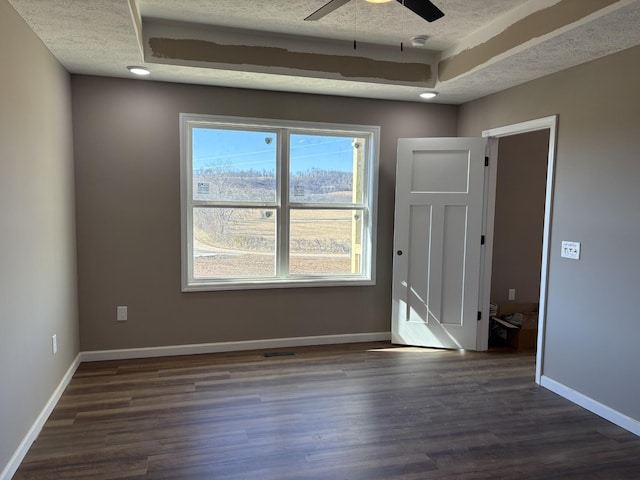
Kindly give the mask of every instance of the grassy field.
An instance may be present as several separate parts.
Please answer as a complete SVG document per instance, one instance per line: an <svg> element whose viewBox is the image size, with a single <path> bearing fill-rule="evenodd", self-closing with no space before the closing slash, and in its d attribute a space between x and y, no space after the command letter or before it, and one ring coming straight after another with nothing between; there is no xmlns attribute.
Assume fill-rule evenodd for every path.
<svg viewBox="0 0 640 480"><path fill-rule="evenodd" d="M226 255L222 254L213 256L201 256L194 259L194 278L204 278L237 276L250 277L270 276L275 274L274 256L254 254ZM335 256L312 257L308 256L295 256L291 258L290 273L294 275L335 274L351 273L351 259L347 256L343 257Z"/></svg>
<svg viewBox="0 0 640 480"><path fill-rule="evenodd" d="M195 245L194 274L197 278L223 276L228 276L234 273L244 276L255 276L270 275L274 273L276 214L275 210L261 209L202 209L194 215L195 235ZM352 225L355 211L323 210L294 210L291 215L290 232L290 274L351 273Z"/></svg>

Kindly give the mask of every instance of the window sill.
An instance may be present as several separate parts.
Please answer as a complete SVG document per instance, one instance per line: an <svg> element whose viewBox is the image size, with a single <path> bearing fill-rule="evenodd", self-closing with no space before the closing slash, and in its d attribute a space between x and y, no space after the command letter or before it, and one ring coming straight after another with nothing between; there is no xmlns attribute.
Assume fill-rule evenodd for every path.
<svg viewBox="0 0 640 480"><path fill-rule="evenodd" d="M286 288L330 287L372 286L376 284L375 279L360 277L336 277L334 278L321 280L313 278L289 279L275 280L271 279L267 280L245 280L223 281L214 282L212 281L195 281L182 285L182 292L216 291L229 290L275 289Z"/></svg>

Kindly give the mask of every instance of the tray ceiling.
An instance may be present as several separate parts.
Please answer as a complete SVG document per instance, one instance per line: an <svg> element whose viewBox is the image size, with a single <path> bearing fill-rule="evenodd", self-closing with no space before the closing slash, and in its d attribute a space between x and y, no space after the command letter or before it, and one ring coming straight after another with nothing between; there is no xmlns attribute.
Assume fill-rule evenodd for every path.
<svg viewBox="0 0 640 480"><path fill-rule="evenodd" d="M143 65L153 71L148 80L411 101L420 101L418 94L429 89L440 92L435 102L459 104L640 44L640 0L433 0L446 16L430 24L396 1L375 5L362 0L352 0L317 22L304 22L304 18L324 4L323 0L94 0L8 0L70 73L129 77L128 65ZM412 47L410 38L420 35L429 37L423 47Z"/></svg>

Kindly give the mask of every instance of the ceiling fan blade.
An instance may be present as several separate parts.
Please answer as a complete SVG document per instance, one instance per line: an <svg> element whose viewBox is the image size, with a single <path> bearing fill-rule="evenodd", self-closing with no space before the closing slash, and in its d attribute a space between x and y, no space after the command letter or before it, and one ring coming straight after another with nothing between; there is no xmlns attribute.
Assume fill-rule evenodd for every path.
<svg viewBox="0 0 640 480"><path fill-rule="evenodd" d="M444 16L444 13L429 0L397 0L397 2L402 4L406 7L411 10L418 15L429 22L432 22Z"/></svg>
<svg viewBox="0 0 640 480"><path fill-rule="evenodd" d="M351 0L331 0L303 20L307 21L315 21L320 19L342 6L349 2Z"/></svg>

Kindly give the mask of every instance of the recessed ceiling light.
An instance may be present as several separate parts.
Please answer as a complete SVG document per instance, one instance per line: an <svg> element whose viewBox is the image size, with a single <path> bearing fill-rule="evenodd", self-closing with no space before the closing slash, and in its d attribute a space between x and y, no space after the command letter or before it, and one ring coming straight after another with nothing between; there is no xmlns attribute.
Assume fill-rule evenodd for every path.
<svg viewBox="0 0 640 480"><path fill-rule="evenodd" d="M392 0L366 0L367 2L372 3L387 3L391 1Z"/></svg>
<svg viewBox="0 0 640 480"><path fill-rule="evenodd" d="M424 99L431 99L437 96L437 92L425 92L420 94L420 97Z"/></svg>
<svg viewBox="0 0 640 480"><path fill-rule="evenodd" d="M128 66L127 68L131 73L142 76L148 75L151 74L149 70L143 67L135 66Z"/></svg>

